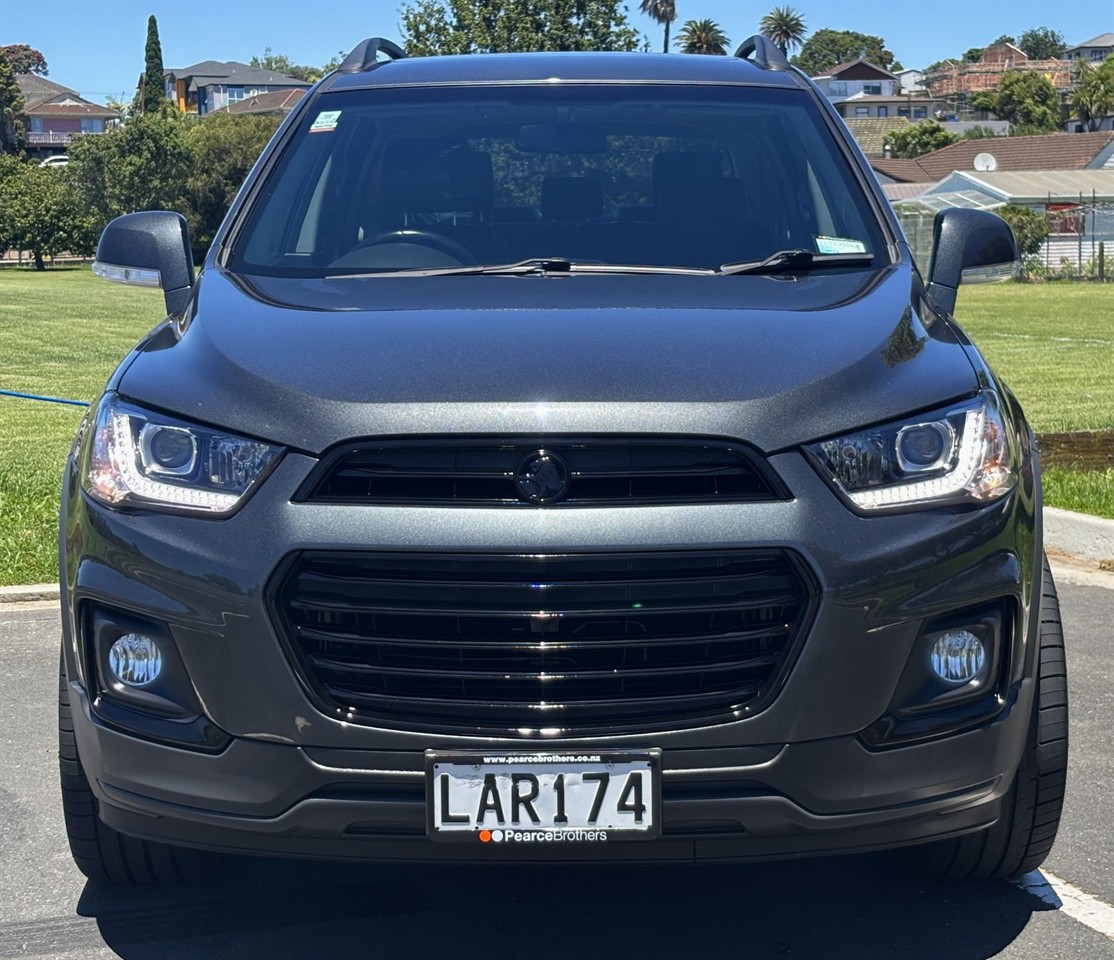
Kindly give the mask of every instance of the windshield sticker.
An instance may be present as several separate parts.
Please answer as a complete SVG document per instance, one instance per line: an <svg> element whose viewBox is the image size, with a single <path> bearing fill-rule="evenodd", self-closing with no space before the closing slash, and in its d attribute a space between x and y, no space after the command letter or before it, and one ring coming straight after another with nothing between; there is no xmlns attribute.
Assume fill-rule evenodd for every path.
<svg viewBox="0 0 1114 960"><path fill-rule="evenodd" d="M336 129L337 123L341 115L341 111L337 110L335 111L323 111L319 113L309 129L309 133L324 132L330 132Z"/></svg>
<svg viewBox="0 0 1114 960"><path fill-rule="evenodd" d="M861 253L866 253L865 243L854 239L823 236L816 236L817 251L822 254Z"/></svg>

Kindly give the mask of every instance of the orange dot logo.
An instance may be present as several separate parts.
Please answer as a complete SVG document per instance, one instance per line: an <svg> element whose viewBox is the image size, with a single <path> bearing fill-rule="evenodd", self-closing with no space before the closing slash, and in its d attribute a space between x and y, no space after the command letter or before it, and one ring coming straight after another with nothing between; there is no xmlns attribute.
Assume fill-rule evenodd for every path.
<svg viewBox="0 0 1114 960"><path fill-rule="evenodd" d="M479 832L479 839L485 843L490 842L492 838L492 834L490 830L485 829Z"/></svg>

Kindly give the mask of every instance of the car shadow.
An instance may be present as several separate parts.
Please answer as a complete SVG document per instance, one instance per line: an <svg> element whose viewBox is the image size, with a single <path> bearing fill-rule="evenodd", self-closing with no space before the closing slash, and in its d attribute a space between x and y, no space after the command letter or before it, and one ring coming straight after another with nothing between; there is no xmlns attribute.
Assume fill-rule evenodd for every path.
<svg viewBox="0 0 1114 960"><path fill-rule="evenodd" d="M902 874L889 857L875 855L767 864L692 866L483 866L375 865L231 859L220 879L203 886L119 889L86 884L77 913L95 919L101 937L123 960L240 960L257 957L279 960L319 957L484 960L506 956L592 960L614 957L679 958L853 958L857 960L981 960L998 954L1021 933L1033 912L1050 909L1038 899L1005 882L962 883L916 880Z"/></svg>

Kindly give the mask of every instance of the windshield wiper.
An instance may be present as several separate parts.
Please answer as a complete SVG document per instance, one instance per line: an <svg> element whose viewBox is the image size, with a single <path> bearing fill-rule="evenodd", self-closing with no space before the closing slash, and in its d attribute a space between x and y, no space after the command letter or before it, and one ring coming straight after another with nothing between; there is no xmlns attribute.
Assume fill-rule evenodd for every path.
<svg viewBox="0 0 1114 960"><path fill-rule="evenodd" d="M715 274L716 270L670 266L578 262L558 257L539 257L503 264L481 264L434 268L419 268L385 271L374 271L355 273L337 273L328 275L327 279L362 277L413 277L491 275L496 276L586 274L675 274L704 276Z"/></svg>
<svg viewBox="0 0 1114 960"><path fill-rule="evenodd" d="M716 272L721 275L744 274L760 274L832 266L863 264L869 263L874 259L873 255L865 252L829 254L817 253L807 249L799 248L780 251L760 260L744 261L724 264Z"/></svg>

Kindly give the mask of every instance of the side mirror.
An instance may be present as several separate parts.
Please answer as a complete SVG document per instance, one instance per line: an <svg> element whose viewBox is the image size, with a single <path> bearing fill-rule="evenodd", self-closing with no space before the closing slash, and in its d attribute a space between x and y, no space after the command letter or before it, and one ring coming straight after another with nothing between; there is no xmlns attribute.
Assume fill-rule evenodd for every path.
<svg viewBox="0 0 1114 960"><path fill-rule="evenodd" d="M932 257L928 275L927 295L937 308L948 314L953 313L959 284L964 281L964 271L980 268L1011 266L1018 260L1017 246L1010 226L995 214L984 211L957 208L938 212L934 220ZM1008 272L990 279L1004 279L1010 276Z"/></svg>
<svg viewBox="0 0 1114 960"><path fill-rule="evenodd" d="M150 211L123 215L111 221L105 228L99 240L93 273L105 279L126 284L163 288L167 314L180 314L189 302L194 281L194 267L186 220L179 214L167 211Z"/></svg>

